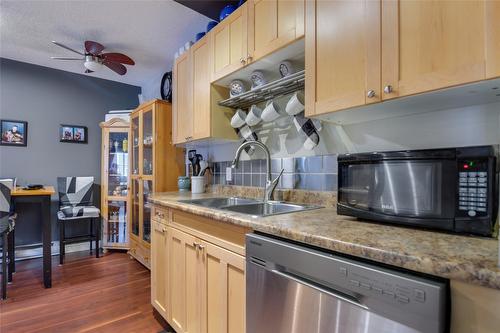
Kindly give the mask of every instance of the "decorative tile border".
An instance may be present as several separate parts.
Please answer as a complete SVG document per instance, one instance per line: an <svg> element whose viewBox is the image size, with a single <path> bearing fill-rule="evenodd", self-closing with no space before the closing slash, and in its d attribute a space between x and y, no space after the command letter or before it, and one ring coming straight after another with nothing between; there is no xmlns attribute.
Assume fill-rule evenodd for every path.
<svg viewBox="0 0 500 333"><path fill-rule="evenodd" d="M337 155L323 155L321 156L278 158L271 159L271 170L273 179L278 176L279 172L284 168L284 173L278 185L279 189L298 189L316 191L337 191ZM266 179L266 161L262 159L241 161L238 168L232 170L232 182L226 182L226 168L231 166L231 161L215 162L210 164L214 174L211 183L214 185L231 185L260 187L264 186Z"/></svg>

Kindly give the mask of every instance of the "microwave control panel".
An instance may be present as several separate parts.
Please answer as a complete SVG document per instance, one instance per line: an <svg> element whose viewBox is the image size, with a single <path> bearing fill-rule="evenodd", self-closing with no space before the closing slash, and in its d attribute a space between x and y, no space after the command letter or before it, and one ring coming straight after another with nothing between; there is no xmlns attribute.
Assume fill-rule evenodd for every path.
<svg viewBox="0 0 500 333"><path fill-rule="evenodd" d="M487 215L488 209L488 165L487 161L476 160L470 159L472 160L458 160L458 167L459 174L458 183L458 207L459 215L465 217L470 217L483 216Z"/></svg>

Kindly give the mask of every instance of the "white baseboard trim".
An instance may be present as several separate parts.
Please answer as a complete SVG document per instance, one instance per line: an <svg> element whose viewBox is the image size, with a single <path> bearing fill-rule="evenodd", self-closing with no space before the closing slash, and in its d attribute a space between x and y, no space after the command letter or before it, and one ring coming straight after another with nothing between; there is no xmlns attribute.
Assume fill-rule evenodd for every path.
<svg viewBox="0 0 500 333"><path fill-rule="evenodd" d="M37 258L41 258L43 254L41 245L40 247L25 249L16 249L15 254L16 261ZM77 252L81 251L90 250L89 243L87 240L86 242L76 243L66 245L65 250L66 253ZM59 241L53 241L52 244L51 251L52 255L59 255ZM95 248L93 243L93 245L93 251Z"/></svg>

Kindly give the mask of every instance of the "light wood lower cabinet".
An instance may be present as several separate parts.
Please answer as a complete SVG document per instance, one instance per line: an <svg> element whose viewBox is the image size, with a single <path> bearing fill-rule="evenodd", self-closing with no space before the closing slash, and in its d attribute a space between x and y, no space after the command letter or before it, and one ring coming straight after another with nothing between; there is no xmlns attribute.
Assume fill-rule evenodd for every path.
<svg viewBox="0 0 500 333"><path fill-rule="evenodd" d="M169 308L167 295L168 295L169 278L167 269L155 269L151 271L151 302L154 307L164 318L168 318L168 312ZM156 268L163 267L168 264L168 238L167 227L163 224L153 219L152 226L153 224L152 239L151 262L151 266Z"/></svg>
<svg viewBox="0 0 500 333"><path fill-rule="evenodd" d="M203 251L202 264L203 275L202 282L202 295L205 300L201 303L202 307L201 311L202 317L203 332L212 333L222 333L245 332L245 259L244 257L207 242L202 242Z"/></svg>
<svg viewBox="0 0 500 333"><path fill-rule="evenodd" d="M151 275L152 286L151 301L154 307L178 333L245 333L245 257L240 253L235 253L227 248L240 248L244 244L240 241L248 229L231 226L228 231L220 232L220 222L172 210L168 215L170 219L163 224L155 218L153 225ZM193 230L193 226L199 227Z"/></svg>

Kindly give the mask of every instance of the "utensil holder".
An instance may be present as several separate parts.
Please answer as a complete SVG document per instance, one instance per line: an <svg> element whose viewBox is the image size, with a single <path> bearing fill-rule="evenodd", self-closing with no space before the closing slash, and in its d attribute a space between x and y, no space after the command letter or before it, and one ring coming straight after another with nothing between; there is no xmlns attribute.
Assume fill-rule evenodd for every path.
<svg viewBox="0 0 500 333"><path fill-rule="evenodd" d="M193 194L204 193L205 191L205 177L203 176L192 176L191 179L191 191Z"/></svg>

